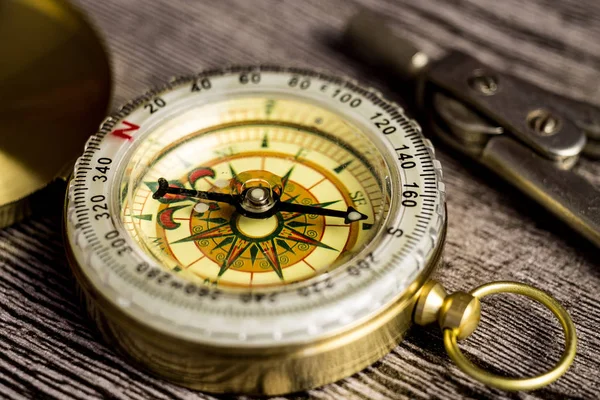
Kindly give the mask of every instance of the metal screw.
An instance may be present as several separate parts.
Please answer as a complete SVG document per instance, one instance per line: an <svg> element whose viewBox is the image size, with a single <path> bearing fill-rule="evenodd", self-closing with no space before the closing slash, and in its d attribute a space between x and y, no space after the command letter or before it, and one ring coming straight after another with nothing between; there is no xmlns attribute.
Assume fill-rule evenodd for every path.
<svg viewBox="0 0 600 400"><path fill-rule="evenodd" d="M539 135L544 136L550 136L558 132L561 126L561 120L546 110L541 109L530 112L527 117L527 123L530 129Z"/></svg>
<svg viewBox="0 0 600 400"><path fill-rule="evenodd" d="M468 81L469 86L473 89L485 95L493 95L498 89L498 81L496 77L485 73L480 70L476 70L473 75Z"/></svg>

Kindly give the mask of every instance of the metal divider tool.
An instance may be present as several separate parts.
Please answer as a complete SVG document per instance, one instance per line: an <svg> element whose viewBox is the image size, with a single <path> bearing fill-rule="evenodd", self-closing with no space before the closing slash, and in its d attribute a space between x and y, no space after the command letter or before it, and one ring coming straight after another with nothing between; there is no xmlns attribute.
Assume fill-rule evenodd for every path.
<svg viewBox="0 0 600 400"><path fill-rule="evenodd" d="M433 132L444 142L489 168L525 193L596 245L600 247L600 190L572 170L580 155L600 159L600 110L590 105L562 97L506 74L497 71L474 58L458 51L451 51L443 58L433 61L404 38L400 37L384 24L381 16L365 11L349 20L343 41L359 57L373 66L380 67L399 77L415 80L417 84L417 101Z"/></svg>

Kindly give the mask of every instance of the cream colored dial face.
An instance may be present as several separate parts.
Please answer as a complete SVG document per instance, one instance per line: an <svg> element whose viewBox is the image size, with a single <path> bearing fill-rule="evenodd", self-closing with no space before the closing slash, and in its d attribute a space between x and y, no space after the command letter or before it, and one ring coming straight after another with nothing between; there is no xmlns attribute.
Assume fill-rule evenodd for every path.
<svg viewBox="0 0 600 400"><path fill-rule="evenodd" d="M282 98L242 97L191 108L173 117L152 131L132 156L123 186L129 188L122 196L121 217L127 231L141 246L164 267L193 282L220 287L264 287L294 283L331 271L351 258L368 244L381 227L389 200L381 185L387 167L379 152L355 126L316 104ZM349 222L339 217L299 212L280 211L266 218L252 218L242 215L233 204L172 194L156 199L152 195L158 189L158 178L166 178L171 186L202 191L231 194L236 182L280 182L281 194L279 201L340 211L357 210L363 219Z"/></svg>

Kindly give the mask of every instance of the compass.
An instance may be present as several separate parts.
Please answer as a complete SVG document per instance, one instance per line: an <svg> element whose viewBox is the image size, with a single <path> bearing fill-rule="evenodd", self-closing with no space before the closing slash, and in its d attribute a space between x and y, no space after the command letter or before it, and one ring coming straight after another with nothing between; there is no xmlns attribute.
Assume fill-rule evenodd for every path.
<svg viewBox="0 0 600 400"><path fill-rule="evenodd" d="M125 105L119 112L105 120L76 163L65 204L65 233L68 255L91 314L106 339L136 363L175 383L207 391L274 395L308 389L346 377L378 360L400 341L413 321L422 324L439 321L450 356L467 372L486 383L505 389L537 388L558 378L572 362L575 350L574 326L563 308L545 293L518 283L489 283L469 293L449 294L428 278L441 259L446 229L445 191L440 164L435 158L432 145L399 106L348 79L302 69L262 66L219 69L176 80ZM556 314L566 333L566 354L550 372L534 378L508 379L486 373L463 358L456 341L469 335L479 322L479 297L501 291L521 293L544 303Z"/></svg>

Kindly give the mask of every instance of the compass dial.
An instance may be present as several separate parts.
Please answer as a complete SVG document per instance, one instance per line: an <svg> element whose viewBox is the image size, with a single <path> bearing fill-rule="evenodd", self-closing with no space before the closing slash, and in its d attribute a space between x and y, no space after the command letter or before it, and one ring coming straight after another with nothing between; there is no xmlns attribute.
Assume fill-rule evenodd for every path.
<svg viewBox="0 0 600 400"><path fill-rule="evenodd" d="M368 365L389 350L409 327L415 295L440 258L445 223L444 188L431 145L398 106L348 80L310 71L263 66L258 68L236 67L179 79L128 104L104 122L99 132L89 139L83 156L77 161L66 204L66 238L74 273L82 284L93 314L106 336L140 362L173 381L204 390L274 394L305 389L346 376Z"/></svg>
<svg viewBox="0 0 600 400"><path fill-rule="evenodd" d="M131 169L136 172L127 179L138 184L130 185L122 205L122 218L129 233L165 267L188 280L220 287L257 287L286 284L300 281L331 271L365 247L381 226L389 201L382 182L386 166L384 159L358 129L318 105L284 99L248 97L194 108L173 119L168 125L150 134L139 158L135 155ZM161 177L166 177L172 186L212 192L230 193L236 182L262 184L266 188L277 185L282 192L278 201L344 211L351 207L365 216L349 224L337 217L298 212L278 212L265 218L252 218L239 214L234 205L210 200L201 200L179 195L169 195L157 200L152 198ZM216 124L172 141L172 127L190 121L190 115L199 121L216 116Z"/></svg>

